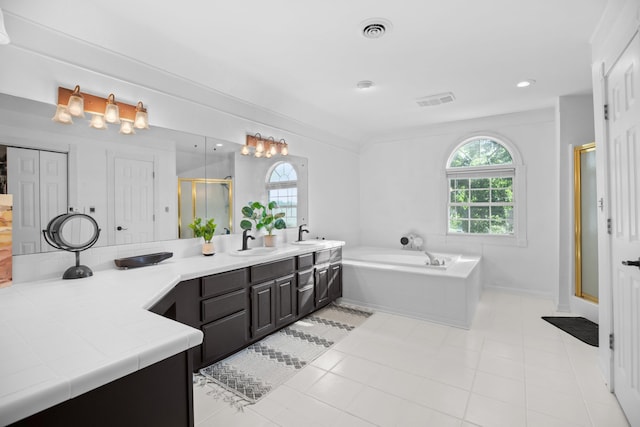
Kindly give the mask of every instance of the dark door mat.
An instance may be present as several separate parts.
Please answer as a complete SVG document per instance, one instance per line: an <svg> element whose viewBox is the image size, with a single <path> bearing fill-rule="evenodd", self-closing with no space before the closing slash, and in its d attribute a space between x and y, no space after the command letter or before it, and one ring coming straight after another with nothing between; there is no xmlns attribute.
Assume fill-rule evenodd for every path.
<svg viewBox="0 0 640 427"><path fill-rule="evenodd" d="M597 347L599 346L598 333L598 324L595 323L583 317L564 317L544 316L541 318L589 345Z"/></svg>

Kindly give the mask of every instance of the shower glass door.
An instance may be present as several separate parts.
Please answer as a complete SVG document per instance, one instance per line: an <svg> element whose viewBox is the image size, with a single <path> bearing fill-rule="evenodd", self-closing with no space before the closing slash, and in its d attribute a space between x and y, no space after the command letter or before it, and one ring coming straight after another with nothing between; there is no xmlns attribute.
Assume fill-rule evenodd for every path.
<svg viewBox="0 0 640 427"><path fill-rule="evenodd" d="M597 212L598 208L596 186L596 155L595 142L578 147L574 148L574 166L575 182L574 186L575 202L575 255L576 275L575 292L576 296L598 303L598 259L597 236Z"/></svg>

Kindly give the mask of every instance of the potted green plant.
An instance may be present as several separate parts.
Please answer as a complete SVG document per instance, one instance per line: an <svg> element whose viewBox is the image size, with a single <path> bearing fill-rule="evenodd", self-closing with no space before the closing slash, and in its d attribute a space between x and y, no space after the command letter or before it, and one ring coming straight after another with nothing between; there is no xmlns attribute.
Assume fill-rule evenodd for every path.
<svg viewBox="0 0 640 427"><path fill-rule="evenodd" d="M211 240L215 232L217 225L214 221L214 218L212 218L203 223L202 218L196 217L190 225L189 223L189 227L193 232L195 237L202 237L204 241L202 248L202 254L206 256L214 255L214 248L213 244Z"/></svg>
<svg viewBox="0 0 640 427"><path fill-rule="evenodd" d="M244 230L250 230L252 227L252 222L254 222L258 231L265 230L267 234L264 236L265 246L270 247L275 246L275 235L273 235L273 230L276 229L280 230L286 228L286 224L283 218L285 214L284 212L274 213L273 210L277 208L277 203L273 201L264 206L259 202L250 202L242 208L242 212L244 219L241 220L240 227Z"/></svg>

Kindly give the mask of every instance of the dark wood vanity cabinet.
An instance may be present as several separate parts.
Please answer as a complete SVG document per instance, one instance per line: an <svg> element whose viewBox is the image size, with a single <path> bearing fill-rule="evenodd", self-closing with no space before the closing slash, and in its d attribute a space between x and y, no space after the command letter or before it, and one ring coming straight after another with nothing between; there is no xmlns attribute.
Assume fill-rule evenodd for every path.
<svg viewBox="0 0 640 427"><path fill-rule="evenodd" d="M315 252L315 309L325 306L330 302L342 296L342 268L341 264L342 256L341 248L334 248L321 251Z"/></svg>
<svg viewBox="0 0 640 427"><path fill-rule="evenodd" d="M321 308L342 295L342 281L341 248L335 248L310 253L181 282L150 310L203 331L203 344L193 352L193 367L196 371L226 357L277 330Z"/></svg>
<svg viewBox="0 0 640 427"><path fill-rule="evenodd" d="M251 332L252 338L258 338L274 331L276 327L276 304L275 299L276 297L275 284L274 280L269 282L251 286Z"/></svg>
<svg viewBox="0 0 640 427"><path fill-rule="evenodd" d="M295 294L295 284L296 258L283 259L250 267L251 284L251 332L252 338L259 338L264 336L280 327L292 322L296 317Z"/></svg>
<svg viewBox="0 0 640 427"><path fill-rule="evenodd" d="M196 363L196 367L206 366L232 353L246 345L250 339L248 331L250 317L249 302L247 294L247 269L241 269L208 276L201 278L199 309L193 311L200 314L200 326L204 334L203 343L201 347L201 360ZM198 306L191 304L192 309Z"/></svg>

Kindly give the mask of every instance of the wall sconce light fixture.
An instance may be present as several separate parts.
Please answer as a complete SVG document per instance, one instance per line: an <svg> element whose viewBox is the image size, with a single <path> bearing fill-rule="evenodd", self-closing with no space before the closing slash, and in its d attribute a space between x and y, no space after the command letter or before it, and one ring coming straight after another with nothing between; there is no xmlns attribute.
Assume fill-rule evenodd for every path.
<svg viewBox="0 0 640 427"><path fill-rule="evenodd" d="M249 155L253 154L253 156L259 158L261 157L270 158L275 155L279 154L283 156L288 155L288 145L284 139L280 139L277 143L271 136L266 139L262 137L260 133L256 133L255 135L246 135L246 142L241 149L241 155Z"/></svg>
<svg viewBox="0 0 640 427"><path fill-rule="evenodd" d="M147 111L142 102L138 102L136 106L123 103L116 103L114 94L110 94L106 99L93 95L80 92L80 87L76 85L73 91L62 87L58 87L58 101L56 111L53 120L59 123L66 124L73 123L72 117L85 118L85 112L91 114L90 126L96 129L107 129L107 123L120 124L120 133L128 135L135 134L134 129L149 129L148 116Z"/></svg>

